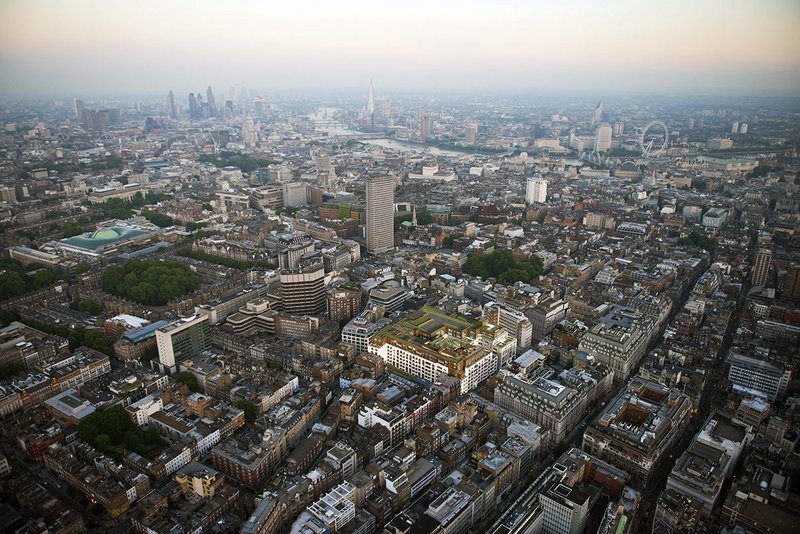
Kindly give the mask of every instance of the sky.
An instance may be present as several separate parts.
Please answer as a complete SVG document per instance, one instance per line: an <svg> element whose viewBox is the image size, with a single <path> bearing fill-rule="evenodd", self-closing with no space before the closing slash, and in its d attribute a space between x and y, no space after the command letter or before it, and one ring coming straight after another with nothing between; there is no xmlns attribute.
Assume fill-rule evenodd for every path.
<svg viewBox="0 0 800 534"><path fill-rule="evenodd" d="M372 77L377 94L394 91L449 92L464 94L659 94L753 96L800 96L800 0L429 0L361 1L339 0L135 0L0 0L0 93L10 95L53 96L159 94L204 91L209 84L224 91L236 84L268 92L366 87Z"/></svg>

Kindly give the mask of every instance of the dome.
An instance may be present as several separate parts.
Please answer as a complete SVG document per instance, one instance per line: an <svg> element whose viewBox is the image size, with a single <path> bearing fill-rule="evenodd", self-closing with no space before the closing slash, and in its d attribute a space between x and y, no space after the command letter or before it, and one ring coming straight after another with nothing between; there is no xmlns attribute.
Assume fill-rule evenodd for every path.
<svg viewBox="0 0 800 534"><path fill-rule="evenodd" d="M99 230L93 233L90 238L94 240L102 240L115 239L119 238L121 234L116 230L112 228L107 228L105 229Z"/></svg>

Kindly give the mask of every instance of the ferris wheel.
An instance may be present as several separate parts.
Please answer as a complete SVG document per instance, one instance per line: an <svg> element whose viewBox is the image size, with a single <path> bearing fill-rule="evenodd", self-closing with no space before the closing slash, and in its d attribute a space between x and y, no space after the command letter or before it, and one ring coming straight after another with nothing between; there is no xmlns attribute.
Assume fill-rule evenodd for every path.
<svg viewBox="0 0 800 534"><path fill-rule="evenodd" d="M669 131L666 125L660 121L652 121L645 126L640 135L639 140L639 145L642 151L642 157L657 156L667 150L669 139ZM660 133L654 133L660 130Z"/></svg>

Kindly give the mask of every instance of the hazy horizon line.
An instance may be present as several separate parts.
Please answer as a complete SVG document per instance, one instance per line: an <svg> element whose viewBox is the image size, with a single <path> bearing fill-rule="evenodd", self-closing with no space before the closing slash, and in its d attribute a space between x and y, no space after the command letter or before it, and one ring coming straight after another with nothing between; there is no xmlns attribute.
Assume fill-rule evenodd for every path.
<svg viewBox="0 0 800 534"><path fill-rule="evenodd" d="M554 89L545 90L499 89L493 91L436 89L418 89L382 87L380 91L375 91L376 97L442 97L465 98L471 97L488 98L540 98L549 99L567 97L593 98L598 99L613 98L663 98L686 99L721 98L734 100L739 99L765 99L800 100L800 93L772 92L754 93L690 91L647 91L643 90L617 91ZM36 100L133 98L166 98L170 91L177 96L186 96L191 93L200 94L204 97L207 86L193 90L167 88L162 91L106 91L78 90L68 91L60 90L35 92L25 91L4 91L0 89L0 100ZM267 97L311 97L318 98L335 97L340 98L345 96L355 98L367 96L367 86L337 86L291 87L264 89L255 85L219 85L209 84L218 100L223 102L229 98L219 96L228 93L228 89L239 86L248 91L255 90L258 96Z"/></svg>

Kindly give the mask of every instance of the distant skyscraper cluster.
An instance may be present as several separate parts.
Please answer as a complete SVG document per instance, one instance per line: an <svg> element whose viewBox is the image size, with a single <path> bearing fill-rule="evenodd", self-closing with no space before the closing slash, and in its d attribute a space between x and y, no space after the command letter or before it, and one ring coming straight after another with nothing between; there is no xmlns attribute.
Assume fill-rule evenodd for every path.
<svg viewBox="0 0 800 534"><path fill-rule="evenodd" d="M219 115L219 111L217 107L216 102L211 86L207 86L205 102L201 92L189 93L187 99L189 118L195 120L205 119L215 117ZM179 109L173 91L170 89L166 101L166 107L167 113L170 118L177 118L179 114Z"/></svg>

